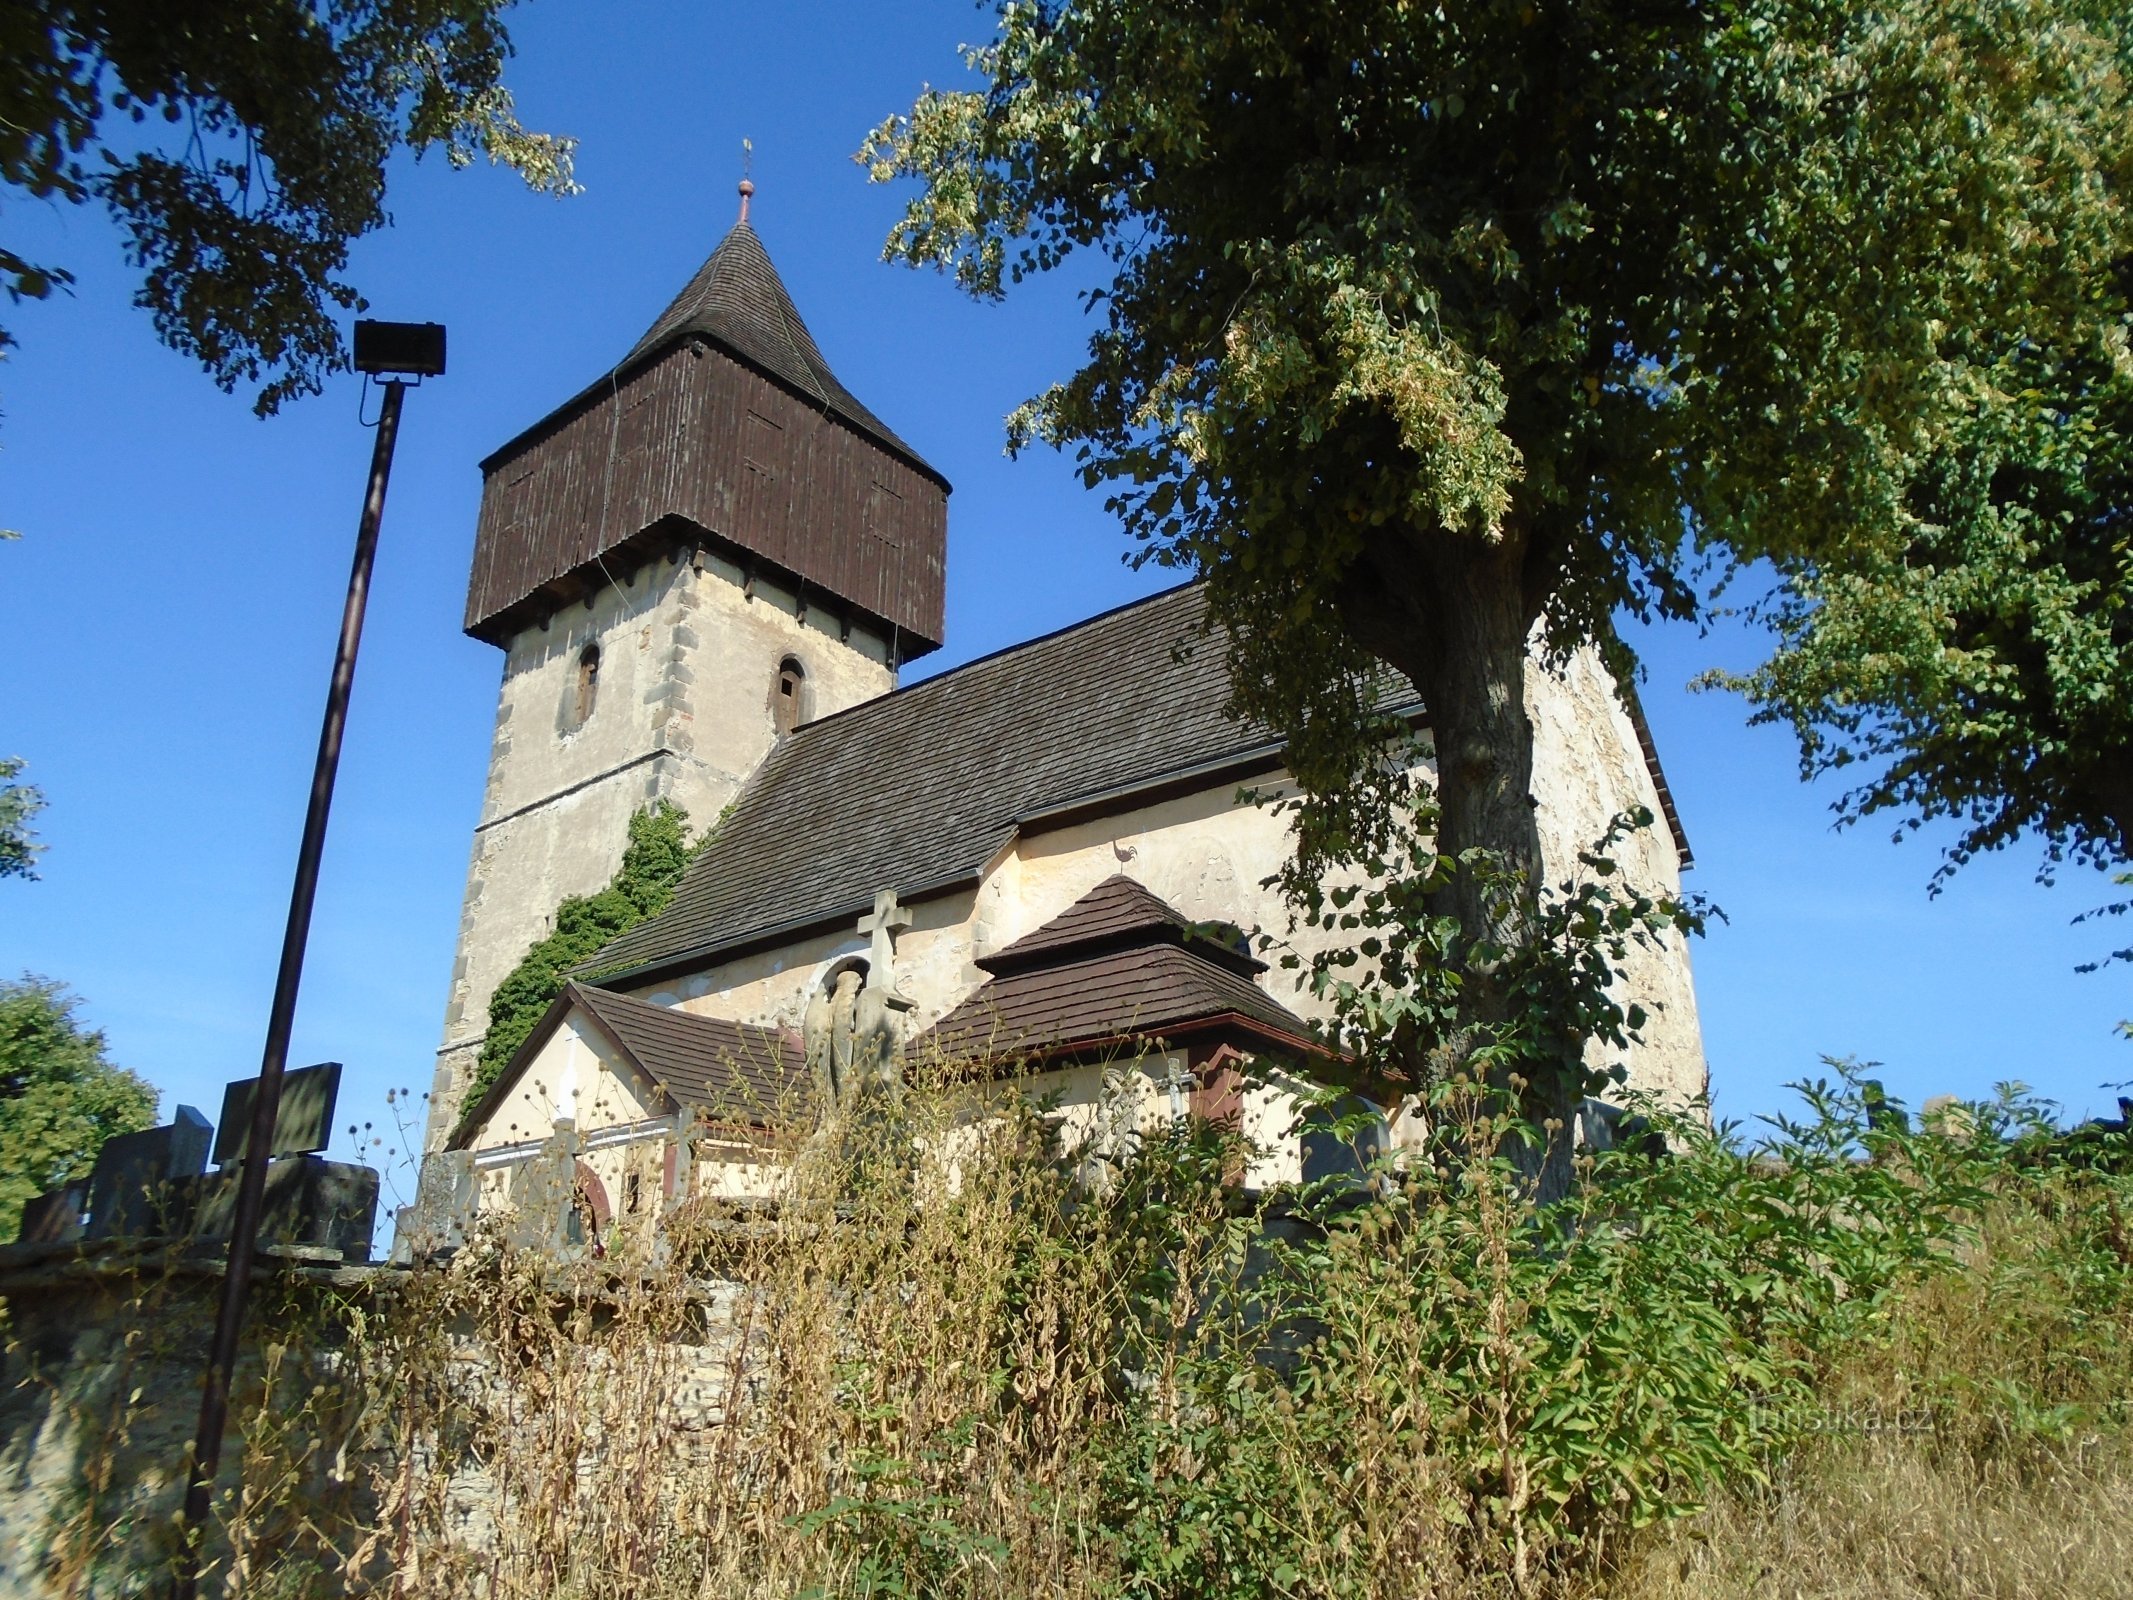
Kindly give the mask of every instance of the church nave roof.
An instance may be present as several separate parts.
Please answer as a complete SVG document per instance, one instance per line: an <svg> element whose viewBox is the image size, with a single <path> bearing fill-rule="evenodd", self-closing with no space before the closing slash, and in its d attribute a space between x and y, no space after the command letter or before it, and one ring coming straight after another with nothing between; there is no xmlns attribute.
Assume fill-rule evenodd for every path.
<svg viewBox="0 0 2133 1600"><path fill-rule="evenodd" d="M1279 748L1266 731L1226 718L1227 678L1221 641L1199 637L1205 593L1187 584L799 728L778 744L748 782L713 839L689 867L666 911L618 937L594 959L612 983L633 983L857 917L886 886L910 902L972 881L1021 828L1169 779L1211 783L1239 769L1274 765Z"/></svg>

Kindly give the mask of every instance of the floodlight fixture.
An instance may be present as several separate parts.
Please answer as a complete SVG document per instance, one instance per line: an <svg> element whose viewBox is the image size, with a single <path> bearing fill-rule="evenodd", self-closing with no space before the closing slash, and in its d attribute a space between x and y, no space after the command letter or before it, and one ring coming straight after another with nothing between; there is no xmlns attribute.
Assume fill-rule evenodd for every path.
<svg viewBox="0 0 2133 1600"><path fill-rule="evenodd" d="M400 323L364 319L354 324L353 363L358 372L378 376L390 374L420 378L442 376L446 369L446 328L440 323Z"/></svg>

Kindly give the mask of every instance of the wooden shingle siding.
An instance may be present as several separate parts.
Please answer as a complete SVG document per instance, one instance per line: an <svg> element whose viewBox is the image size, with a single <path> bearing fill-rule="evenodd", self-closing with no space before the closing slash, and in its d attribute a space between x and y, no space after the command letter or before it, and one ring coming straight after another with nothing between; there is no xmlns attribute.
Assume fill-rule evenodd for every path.
<svg viewBox="0 0 2133 1600"><path fill-rule="evenodd" d="M572 576L612 551L644 551L650 531L662 529L658 543L699 529L799 580L811 602L896 632L904 660L939 646L944 630L946 491L941 483L852 426L705 340L683 341L587 395L485 463L484 489L465 619L467 632L498 643L524 621L528 603L568 601Z"/></svg>

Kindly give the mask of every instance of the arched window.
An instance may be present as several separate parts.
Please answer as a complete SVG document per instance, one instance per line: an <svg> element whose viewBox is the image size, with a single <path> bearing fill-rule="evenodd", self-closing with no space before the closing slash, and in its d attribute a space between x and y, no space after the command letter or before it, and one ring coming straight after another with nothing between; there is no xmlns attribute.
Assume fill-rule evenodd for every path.
<svg viewBox="0 0 2133 1600"><path fill-rule="evenodd" d="M805 670L796 658L788 656L781 661L774 683L771 700L771 710L774 727L779 734L791 732L807 720L805 704L806 694Z"/></svg>
<svg viewBox="0 0 2133 1600"><path fill-rule="evenodd" d="M597 643L588 643L579 656L570 727L575 728L582 726L592 714L596 700L601 653Z"/></svg>

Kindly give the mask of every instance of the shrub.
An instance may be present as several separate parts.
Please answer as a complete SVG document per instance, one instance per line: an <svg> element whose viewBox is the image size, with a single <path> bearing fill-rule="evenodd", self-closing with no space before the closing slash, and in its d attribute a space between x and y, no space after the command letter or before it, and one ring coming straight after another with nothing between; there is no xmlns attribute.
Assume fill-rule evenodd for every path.
<svg viewBox="0 0 2133 1600"><path fill-rule="evenodd" d="M1434 1097L1427 1141L1361 1176L1257 1195L1236 1188L1237 1135L1191 1120L1147 1130L1101 1160L1058 1150L1042 1108L956 1084L922 1084L837 1146L794 1131L790 1186L775 1205L692 1202L661 1233L619 1232L604 1259L562 1265L482 1239L446 1266L379 1281L330 1346L285 1359L289 1391L256 1395L250 1482L298 1484L323 1462L370 1485L337 1520L306 1506L304 1558L287 1545L288 1588L317 1593L328 1570L403 1595L674 1595L1270 1597L1569 1595L1644 1581L1675 1526L1733 1528L1781 1503L1831 1450L1834 1409L1897 1404L1997 1421L1940 1425L1918 1443L1950 1472L2020 1474L2098 1436L2122 1440L2133 1322L2123 1235L2128 1179L2063 1157L2021 1099L1972 1108L1969 1131L1911 1131L1848 1070L1804 1089L1806 1110L1752 1146L1735 1130L1652 1112L1673 1147L1588 1154L1569 1199L1538 1203L1514 1102L1454 1083ZM267 1586L286 1545L261 1533L288 1520L257 1492L225 1511L232 1557ZM277 1439L309 1466L275 1469Z"/></svg>

